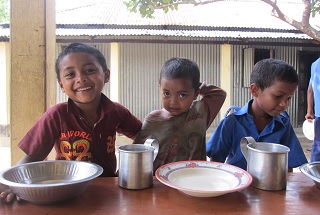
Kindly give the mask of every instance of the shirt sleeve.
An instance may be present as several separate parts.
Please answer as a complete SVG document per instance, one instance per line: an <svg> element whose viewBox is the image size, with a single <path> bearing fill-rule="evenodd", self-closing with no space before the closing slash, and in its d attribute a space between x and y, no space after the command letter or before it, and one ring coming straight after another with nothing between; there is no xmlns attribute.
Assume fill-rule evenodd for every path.
<svg viewBox="0 0 320 215"><path fill-rule="evenodd" d="M225 100L226 96L226 92L220 88L216 86L212 85L202 84L201 88L200 89L200 94L202 97L201 101L202 100L204 101L205 107L208 114L207 127L208 129L219 112Z"/></svg>
<svg viewBox="0 0 320 215"><path fill-rule="evenodd" d="M316 67L314 62L311 66L311 74L309 82L309 85L312 85L314 78L315 69Z"/></svg>
<svg viewBox="0 0 320 215"><path fill-rule="evenodd" d="M122 120L117 128L117 132L126 136L132 139L135 137L141 128L142 124L142 122L136 117L126 108L123 106L119 104L117 104L118 106L118 110L119 118Z"/></svg>
<svg viewBox="0 0 320 215"><path fill-rule="evenodd" d="M148 139L156 139L155 135L153 135L152 128L153 127L151 123L146 120L145 119L142 125L141 129L135 138L133 142L133 144L144 144L145 140Z"/></svg>
<svg viewBox="0 0 320 215"><path fill-rule="evenodd" d="M288 167L290 168L294 168L299 166L303 164L308 162L304 153L301 145L298 138L295 133L291 125L292 124L290 124L287 129L286 133L283 136L283 140L281 140L281 144L282 142L284 146L285 145L290 148L290 150L288 154Z"/></svg>
<svg viewBox="0 0 320 215"><path fill-rule="evenodd" d="M225 162L230 150L231 150L232 136L230 131L227 127L226 123L226 119L223 119L219 124L210 139L207 141L206 146L206 153L209 158L214 161L221 162Z"/></svg>
<svg viewBox="0 0 320 215"><path fill-rule="evenodd" d="M48 155L54 146L55 140L59 139L59 133L58 129L56 125L57 125L50 112L45 112L26 134L18 144L18 147L22 150L29 156L36 160L41 161L45 159Z"/></svg>

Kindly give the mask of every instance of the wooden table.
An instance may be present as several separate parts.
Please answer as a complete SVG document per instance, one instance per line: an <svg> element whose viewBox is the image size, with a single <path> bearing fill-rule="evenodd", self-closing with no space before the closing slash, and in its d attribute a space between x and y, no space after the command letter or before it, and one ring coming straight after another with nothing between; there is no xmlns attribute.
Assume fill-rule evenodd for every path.
<svg viewBox="0 0 320 215"><path fill-rule="evenodd" d="M162 184L155 177L153 187L142 190L128 190L118 187L118 178L100 178L94 179L83 194L73 199L58 204L42 206L24 202L19 203L15 202L9 205L0 205L0 214L36 215L38 214L55 215L87 214L85 215L102 214L112 214L116 215L129 214L143 214L150 215L164 214L168 215L209 214L270 214L274 215L285 214L320 214L320 190L316 188L314 182L301 173L289 173L288 180L287 189L283 191L265 191L250 187L241 191L227 194L222 196L209 198L192 197Z"/></svg>

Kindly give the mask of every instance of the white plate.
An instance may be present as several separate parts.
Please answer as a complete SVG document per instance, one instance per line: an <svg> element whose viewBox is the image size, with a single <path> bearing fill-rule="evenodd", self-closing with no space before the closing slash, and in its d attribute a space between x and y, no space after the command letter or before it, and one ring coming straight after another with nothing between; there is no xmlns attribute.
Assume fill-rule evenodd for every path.
<svg viewBox="0 0 320 215"><path fill-rule="evenodd" d="M214 197L237 191L244 189L250 185L252 181L252 177L249 173L242 169L232 165L222 163L206 161L180 161L163 165L156 170L155 176L160 182L170 187L177 189L182 192L192 196L201 197Z"/></svg>
<svg viewBox="0 0 320 215"><path fill-rule="evenodd" d="M305 120L302 127L303 133L307 139L312 140L314 139L314 120L311 121L313 122L309 122L308 120Z"/></svg>

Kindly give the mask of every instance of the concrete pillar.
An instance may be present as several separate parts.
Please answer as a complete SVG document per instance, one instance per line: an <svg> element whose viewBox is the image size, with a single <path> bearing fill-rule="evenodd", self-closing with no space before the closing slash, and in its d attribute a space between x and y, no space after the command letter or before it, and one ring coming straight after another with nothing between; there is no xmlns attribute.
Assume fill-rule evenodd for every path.
<svg viewBox="0 0 320 215"><path fill-rule="evenodd" d="M55 92L54 85L56 80L47 81L50 77L54 76L55 46L55 0L10 0L10 32L11 54L11 92L10 97L11 109L10 113L11 129L11 162L13 166L26 154L17 147L18 143L25 134L45 111L47 107L54 103L52 98L55 98Z"/></svg>
<svg viewBox="0 0 320 215"><path fill-rule="evenodd" d="M115 102L119 102L120 103L120 60L120 44L118 43L111 43L111 46L110 65L108 65L108 66L110 70L110 99Z"/></svg>
<svg viewBox="0 0 320 215"><path fill-rule="evenodd" d="M229 44L222 44L221 47L220 52L221 50L221 59L220 66L221 64L220 79L220 84L221 88L225 90L227 92L227 96L225 101L220 111L220 119L223 119L224 115L230 106L231 104L231 96L232 84L231 73L232 75L231 68L231 45Z"/></svg>

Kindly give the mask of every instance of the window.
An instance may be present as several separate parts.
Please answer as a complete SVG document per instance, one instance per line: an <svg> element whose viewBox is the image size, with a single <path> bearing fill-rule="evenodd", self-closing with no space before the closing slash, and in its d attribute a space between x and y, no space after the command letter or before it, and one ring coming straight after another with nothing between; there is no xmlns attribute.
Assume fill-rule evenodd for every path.
<svg viewBox="0 0 320 215"><path fill-rule="evenodd" d="M243 73L242 78L243 76L242 83L242 87L250 87L250 75L252 71L254 64L263 59L275 57L275 53L273 49L261 49L249 48L245 48L243 51Z"/></svg>

